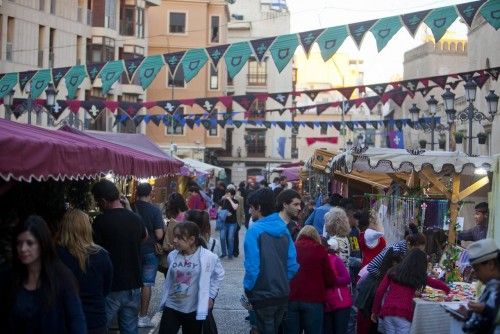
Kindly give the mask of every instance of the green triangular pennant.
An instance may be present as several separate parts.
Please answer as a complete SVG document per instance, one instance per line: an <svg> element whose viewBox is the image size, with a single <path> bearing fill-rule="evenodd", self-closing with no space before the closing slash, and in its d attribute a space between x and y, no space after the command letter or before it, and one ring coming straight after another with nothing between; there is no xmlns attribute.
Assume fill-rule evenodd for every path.
<svg viewBox="0 0 500 334"><path fill-rule="evenodd" d="M18 73L6 73L0 80L0 98L2 98L7 94L11 92L12 90L16 85L18 81Z"/></svg>
<svg viewBox="0 0 500 334"><path fill-rule="evenodd" d="M318 37L317 42L319 46L323 60L326 62L332 57L344 42L348 35L347 31L346 26L340 26L338 27L332 27L327 29Z"/></svg>
<svg viewBox="0 0 500 334"><path fill-rule="evenodd" d="M228 75L230 78L234 78L235 75L239 73L239 72L246 63L248 59L252 54L252 50L248 42L241 42L232 44L226 52L224 56L225 61L227 69Z"/></svg>
<svg viewBox="0 0 500 334"><path fill-rule="evenodd" d="M99 74L102 82L102 94L106 94L114 83L120 78L124 70L123 61L122 60L118 60L114 61L108 61Z"/></svg>
<svg viewBox="0 0 500 334"><path fill-rule="evenodd" d="M139 68L139 80L142 88L145 89L149 86L163 66L164 64L162 55L155 55L146 57L142 63Z"/></svg>
<svg viewBox="0 0 500 334"><path fill-rule="evenodd" d="M208 60L208 56L206 54L205 49L197 48L199 49L191 49L186 52L182 60L181 64L183 68L184 74L184 79L186 83L192 80L197 74L205 64Z"/></svg>
<svg viewBox="0 0 500 334"><path fill-rule="evenodd" d="M454 6L449 6L447 7L439 8L432 10L425 20L425 24L430 28L433 34L436 43L443 37L449 27L455 20L458 16Z"/></svg>
<svg viewBox="0 0 500 334"><path fill-rule="evenodd" d="M480 11L481 14L487 22L497 31L500 27L500 0L491 0L484 4Z"/></svg>
<svg viewBox="0 0 500 334"><path fill-rule="evenodd" d="M277 37L270 49L271 54L279 73L284 69L293 57L295 51L299 44L297 34L289 34Z"/></svg>
<svg viewBox="0 0 500 334"><path fill-rule="evenodd" d="M37 72L33 77L31 81L31 90L30 95L32 98L36 98L40 96L45 89L49 83L51 79L51 73L50 69L42 69Z"/></svg>
<svg viewBox="0 0 500 334"><path fill-rule="evenodd" d="M384 48L389 41L399 30L402 26L401 21L399 16L394 16L392 17L383 18L377 21L374 26L370 30L375 38L377 43L377 48L379 52Z"/></svg>
<svg viewBox="0 0 500 334"><path fill-rule="evenodd" d="M74 99L76 96L76 92L79 87L85 78L86 74L85 65L77 65L72 67L64 77L65 81L65 85L67 90L67 99Z"/></svg>

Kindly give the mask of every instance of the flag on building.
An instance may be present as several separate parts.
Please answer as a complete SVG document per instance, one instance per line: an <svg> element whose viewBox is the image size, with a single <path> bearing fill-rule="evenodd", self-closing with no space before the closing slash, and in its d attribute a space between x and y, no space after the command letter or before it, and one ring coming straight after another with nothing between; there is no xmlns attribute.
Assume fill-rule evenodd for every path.
<svg viewBox="0 0 500 334"><path fill-rule="evenodd" d="M279 137L278 140L278 148L277 150L279 155L284 159L285 157L285 149L286 137Z"/></svg>
<svg viewBox="0 0 500 334"><path fill-rule="evenodd" d="M387 145L391 148L404 148L404 137L402 132L400 131L390 131L388 134L388 138L389 144Z"/></svg>

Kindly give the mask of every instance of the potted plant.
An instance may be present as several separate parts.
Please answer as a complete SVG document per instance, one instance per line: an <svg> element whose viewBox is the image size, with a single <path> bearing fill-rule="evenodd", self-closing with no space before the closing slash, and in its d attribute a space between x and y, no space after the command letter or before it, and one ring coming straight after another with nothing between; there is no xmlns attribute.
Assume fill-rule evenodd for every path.
<svg viewBox="0 0 500 334"><path fill-rule="evenodd" d="M454 135L455 141L457 144L461 144L463 142L464 134L462 131L458 131L457 133L456 131Z"/></svg>
<svg viewBox="0 0 500 334"><path fill-rule="evenodd" d="M441 137L438 141L439 146L439 150L440 149L444 150L446 145L446 139Z"/></svg>
<svg viewBox="0 0 500 334"><path fill-rule="evenodd" d="M423 149L425 149L427 144L427 140L423 139L421 140L419 140L420 147Z"/></svg>
<svg viewBox="0 0 500 334"><path fill-rule="evenodd" d="M486 144L487 137L486 133L481 132L477 134L477 136L479 144Z"/></svg>

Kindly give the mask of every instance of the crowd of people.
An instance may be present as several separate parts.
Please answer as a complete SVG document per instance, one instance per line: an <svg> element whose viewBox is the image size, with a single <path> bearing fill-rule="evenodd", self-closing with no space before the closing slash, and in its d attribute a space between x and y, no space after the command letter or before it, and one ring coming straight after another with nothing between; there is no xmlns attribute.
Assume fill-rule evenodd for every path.
<svg viewBox="0 0 500 334"><path fill-rule="evenodd" d="M107 333L115 321L121 333L138 333L139 328L156 326L149 316L152 291L159 272L163 274L160 301L161 319L158 333L217 333L217 325L212 311L225 274L223 264L239 256L239 230L245 226L243 295L235 295L247 310L252 333L389 333L410 333L414 309L413 298L427 285L448 293L450 289L444 282L428 275L427 239L413 223L409 224L403 240L387 246L382 225L371 210L357 210L353 201L334 193L316 200L305 198L289 187L286 178L277 178L272 184L240 183L237 187L219 182L212 192L204 192L194 183L189 186L186 198L177 192L170 194L162 210L151 201L152 186L146 183L137 185L135 202L130 206L112 182L102 179L92 186L92 195L101 212L91 221L88 214L78 209L68 209L54 234L41 217L33 215L18 223L15 231L11 270L0 277L2 282L0 314L7 333ZM458 310L463 316L465 333L500 333L499 297L500 271L500 252L493 239L486 239L488 208L485 202L476 207L476 226L458 235L459 240L474 242L468 246L470 261L477 278L486 286L478 301Z"/></svg>

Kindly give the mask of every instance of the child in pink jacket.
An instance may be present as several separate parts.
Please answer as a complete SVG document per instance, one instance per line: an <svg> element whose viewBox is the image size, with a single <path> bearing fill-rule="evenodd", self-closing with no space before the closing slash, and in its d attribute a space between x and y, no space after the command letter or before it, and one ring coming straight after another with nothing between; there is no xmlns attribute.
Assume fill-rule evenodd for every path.
<svg viewBox="0 0 500 334"><path fill-rule="evenodd" d="M375 322L378 320L382 322L382 326L385 334L409 334L411 329L411 324L414 310L413 299L417 290L423 289L427 285L445 292L449 293L450 289L445 283L427 276L427 254L418 248L413 248L406 256L401 263L392 268L384 277L377 289L372 309L372 314L371 319Z"/></svg>
<svg viewBox="0 0 500 334"><path fill-rule="evenodd" d="M341 258L336 255L339 247L337 240L334 238L330 238L327 242L329 246L329 257L330 265L334 274L334 287L327 289L324 310L324 333L347 333L348 329L348 325L352 301L351 293L349 287L350 282L351 282L348 270Z"/></svg>

